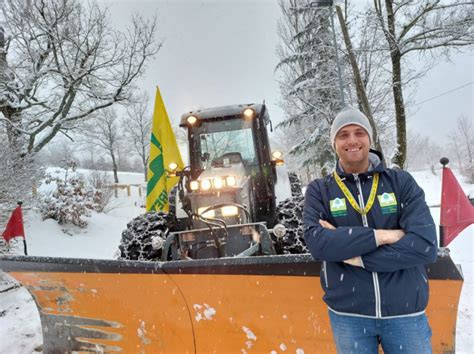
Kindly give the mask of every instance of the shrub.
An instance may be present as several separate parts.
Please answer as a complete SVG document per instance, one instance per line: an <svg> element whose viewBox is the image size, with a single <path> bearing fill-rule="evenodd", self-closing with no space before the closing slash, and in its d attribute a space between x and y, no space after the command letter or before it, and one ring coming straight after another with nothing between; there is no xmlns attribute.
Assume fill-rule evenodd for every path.
<svg viewBox="0 0 474 354"><path fill-rule="evenodd" d="M87 183L83 176L75 172L76 166L74 162L66 162L64 165L64 178L57 176L48 175L44 181L45 184L56 184L52 192L41 199L40 206L40 210L43 220L51 218L57 221L61 225L71 224L83 228L87 227L87 223L86 218L90 216L91 209L97 212L103 212L110 199L111 192L105 188L106 180L105 175L98 179L97 175L91 177Z"/></svg>

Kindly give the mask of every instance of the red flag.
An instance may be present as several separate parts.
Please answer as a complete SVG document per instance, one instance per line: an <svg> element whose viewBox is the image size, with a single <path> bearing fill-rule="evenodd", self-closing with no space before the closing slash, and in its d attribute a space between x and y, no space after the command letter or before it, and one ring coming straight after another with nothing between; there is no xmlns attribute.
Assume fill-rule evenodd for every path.
<svg viewBox="0 0 474 354"><path fill-rule="evenodd" d="M22 210L19 205L12 213L12 214L2 235L8 244L12 238L21 236L25 240L25 235L23 223Z"/></svg>
<svg viewBox="0 0 474 354"><path fill-rule="evenodd" d="M464 229L473 223L474 223L474 207L465 194L451 170L445 166L443 170L440 224L440 246L445 247Z"/></svg>

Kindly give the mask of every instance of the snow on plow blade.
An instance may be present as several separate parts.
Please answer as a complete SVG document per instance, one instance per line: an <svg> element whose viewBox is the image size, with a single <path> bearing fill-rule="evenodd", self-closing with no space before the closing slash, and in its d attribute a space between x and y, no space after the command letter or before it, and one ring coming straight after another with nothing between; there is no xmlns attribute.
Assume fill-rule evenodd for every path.
<svg viewBox="0 0 474 354"><path fill-rule="evenodd" d="M327 309L322 300L322 293L319 283L320 262L312 260L309 255L292 255L181 261L163 263L30 257L0 257L0 270L8 273L26 287L34 297L41 316L45 353L94 352L199 353L224 352L266 353L284 350L291 353L335 352L327 314ZM427 311L433 331L433 353L453 353L455 349L456 317L463 278L449 256L445 255L428 267L430 282L430 304Z"/></svg>

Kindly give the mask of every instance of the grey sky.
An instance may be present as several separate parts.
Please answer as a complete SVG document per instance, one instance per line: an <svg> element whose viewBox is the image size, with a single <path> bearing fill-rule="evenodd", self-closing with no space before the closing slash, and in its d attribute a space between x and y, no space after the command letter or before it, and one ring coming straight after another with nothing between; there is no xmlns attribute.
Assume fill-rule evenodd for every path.
<svg viewBox="0 0 474 354"><path fill-rule="evenodd" d="M158 35L165 41L156 59L148 68L146 76L139 85L154 99L155 86L159 84L171 121L176 125L181 114L188 110L202 107L241 103L266 101L273 121L278 123L283 117L283 113L278 106L279 88L275 78L274 69L277 63L276 48L279 39L276 30L280 12L276 0L204 0L200 1L182 0L110 0L114 22L123 25L133 11L146 15L158 14ZM408 128L432 137L435 141L444 142L451 125L461 113L473 117L473 53L452 56L453 62L440 64L419 81L413 101L421 102L465 84L472 84L454 92L414 107L409 111Z"/></svg>

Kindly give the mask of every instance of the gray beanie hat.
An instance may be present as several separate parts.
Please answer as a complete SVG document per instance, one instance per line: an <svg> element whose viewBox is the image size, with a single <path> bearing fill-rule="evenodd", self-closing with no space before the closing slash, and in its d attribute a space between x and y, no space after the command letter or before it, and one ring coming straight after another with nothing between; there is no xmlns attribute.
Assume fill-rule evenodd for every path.
<svg viewBox="0 0 474 354"><path fill-rule="evenodd" d="M344 127L350 125L357 125L365 129L369 137L371 145L373 141L373 133L372 128L368 119L362 112L357 109L351 107L347 107L340 111L337 115L334 120L331 126L330 139L332 147L335 148L335 138L338 132Z"/></svg>

